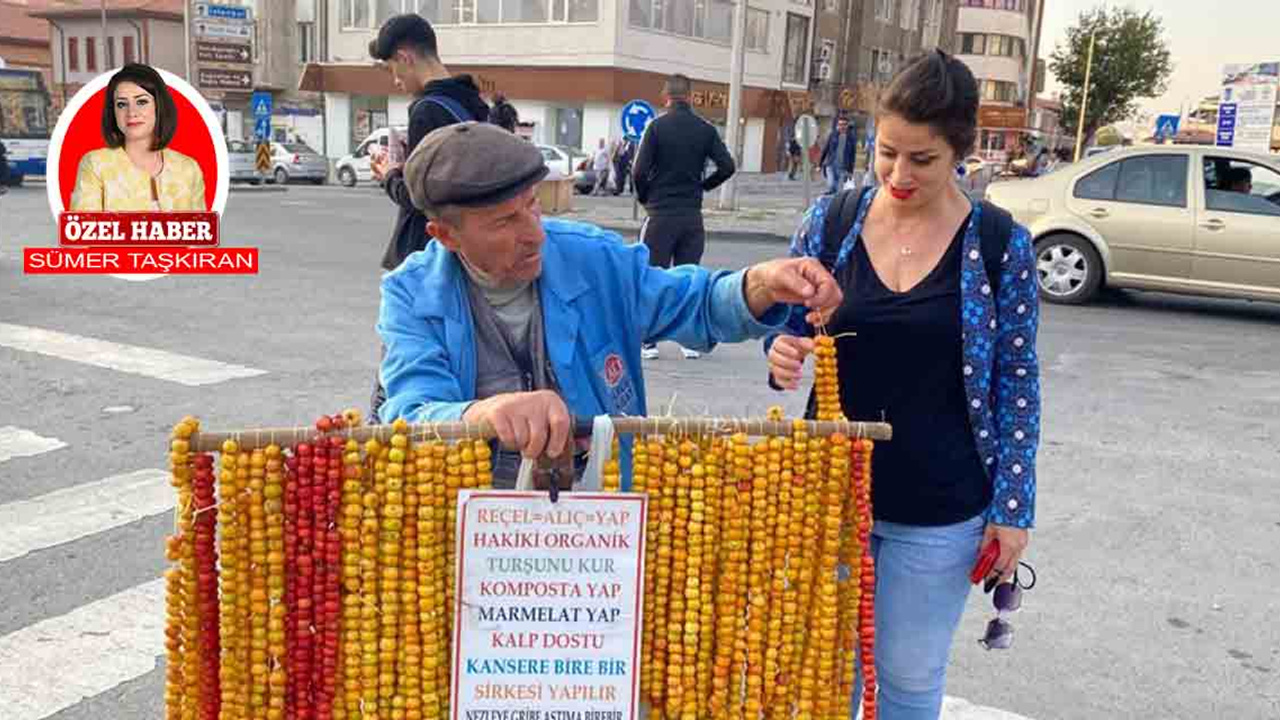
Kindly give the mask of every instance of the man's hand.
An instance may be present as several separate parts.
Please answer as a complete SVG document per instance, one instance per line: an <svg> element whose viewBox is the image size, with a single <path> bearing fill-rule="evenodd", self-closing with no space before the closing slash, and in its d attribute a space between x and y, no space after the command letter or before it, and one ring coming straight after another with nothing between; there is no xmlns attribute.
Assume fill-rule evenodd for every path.
<svg viewBox="0 0 1280 720"><path fill-rule="evenodd" d="M382 181L391 170L398 168L401 164L392 163L388 152L381 152L371 157L370 162L370 169L373 176L377 181Z"/></svg>
<svg viewBox="0 0 1280 720"><path fill-rule="evenodd" d="M544 455L557 459L567 447L571 431L571 417L563 400L553 391L538 391L500 394L471 404L464 413L462 420L469 423L488 422L494 429L504 447L520 451L523 457L534 460Z"/></svg>
<svg viewBox="0 0 1280 720"><path fill-rule="evenodd" d="M822 324L839 306L843 298L842 292L834 278L816 258L791 258L768 261L752 266L748 269L744 283L744 292L750 310L755 317L759 318L772 306L779 303L803 305L813 311L807 315L807 321L814 325Z"/></svg>

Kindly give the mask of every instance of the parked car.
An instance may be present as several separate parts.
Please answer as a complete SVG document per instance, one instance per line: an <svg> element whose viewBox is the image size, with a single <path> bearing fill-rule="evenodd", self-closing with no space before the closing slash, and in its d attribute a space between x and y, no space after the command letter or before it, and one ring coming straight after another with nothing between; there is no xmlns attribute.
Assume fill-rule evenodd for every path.
<svg viewBox="0 0 1280 720"><path fill-rule="evenodd" d="M1206 146L1152 146L1114 149L1036 179L990 185L985 196L1011 212L1018 221L1028 227L1035 241L1036 269L1042 298L1052 302L1075 304L1089 302L1103 286L1240 298L1280 301L1280 193L1280 157ZM1245 169L1252 175L1252 187L1232 183Z"/></svg>
<svg viewBox="0 0 1280 720"><path fill-rule="evenodd" d="M262 175L256 170L256 145L241 140L227 139L229 166L229 181L234 182L248 182L255 185L260 185L263 181Z"/></svg>
<svg viewBox="0 0 1280 720"><path fill-rule="evenodd" d="M573 177L575 191L581 194L589 193L594 188L596 181L595 173L591 168L591 158L585 153L579 149L566 146L548 145L537 145L553 175L563 178Z"/></svg>
<svg viewBox="0 0 1280 720"><path fill-rule="evenodd" d="M386 127L373 132L351 153L338 160L335 166L336 177L341 184L347 187L353 187L360 182L369 182L374 180L370 167L370 162L373 154L377 152L385 152L391 131ZM407 135L407 127L397 127L396 131L403 136Z"/></svg>
<svg viewBox="0 0 1280 720"><path fill-rule="evenodd" d="M305 144L300 142L286 143L272 142L272 178L275 183L282 185L294 179L306 179L318 185L326 183L328 176L328 160Z"/></svg>

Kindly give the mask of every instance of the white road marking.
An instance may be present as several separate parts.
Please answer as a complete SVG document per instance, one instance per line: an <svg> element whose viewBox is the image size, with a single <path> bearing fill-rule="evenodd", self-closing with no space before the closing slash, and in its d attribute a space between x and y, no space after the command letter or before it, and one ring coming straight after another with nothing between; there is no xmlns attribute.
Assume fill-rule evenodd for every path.
<svg viewBox="0 0 1280 720"><path fill-rule="evenodd" d="M67 446L64 442L55 438L44 437L25 429L12 426L2 426L0 430L0 463L16 457L25 457L37 455L55 450Z"/></svg>
<svg viewBox="0 0 1280 720"><path fill-rule="evenodd" d="M166 277L166 274L161 273L159 274L109 274L109 277L130 282L144 282L154 280L162 277Z"/></svg>
<svg viewBox="0 0 1280 720"><path fill-rule="evenodd" d="M263 375L267 371L179 354L157 349L123 344L32 327L4 323L0 323L0 346L30 352L38 353L62 359L193 386L209 385L233 379Z"/></svg>
<svg viewBox="0 0 1280 720"><path fill-rule="evenodd" d="M67 614L42 621L0 638L0 677L6 679L0 685L0 702L5 720L41 720L87 698L93 697L154 670L158 656L164 654L165 581L158 579L83 606Z"/></svg>
<svg viewBox="0 0 1280 720"><path fill-rule="evenodd" d="M0 563L18 558L36 550L61 544L171 510L175 504L175 491L169 486L169 474L161 470L149 469L109 477L98 481L65 488L31 499L0 505Z"/></svg>

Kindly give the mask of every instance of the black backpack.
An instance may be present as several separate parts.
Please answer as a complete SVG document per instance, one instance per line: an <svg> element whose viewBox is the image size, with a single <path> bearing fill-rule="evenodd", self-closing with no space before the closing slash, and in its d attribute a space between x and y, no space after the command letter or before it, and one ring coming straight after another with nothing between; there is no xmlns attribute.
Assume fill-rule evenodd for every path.
<svg viewBox="0 0 1280 720"><path fill-rule="evenodd" d="M1013 217L1005 210L988 202L982 201L979 234L986 275L994 297L999 293L1001 279L1000 265L1009 245L1013 228ZM844 237L849 233L856 219L858 210L869 188L859 190L842 190L831 201L824 221L822 244L819 259L828 270L833 272Z"/></svg>

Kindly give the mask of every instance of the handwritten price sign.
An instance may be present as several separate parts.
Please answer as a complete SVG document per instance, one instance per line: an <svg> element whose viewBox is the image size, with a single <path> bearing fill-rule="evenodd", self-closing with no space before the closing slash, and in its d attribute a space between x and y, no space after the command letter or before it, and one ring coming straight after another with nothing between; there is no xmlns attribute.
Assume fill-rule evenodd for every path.
<svg viewBox="0 0 1280 720"><path fill-rule="evenodd" d="M635 720L638 707L638 683L646 498L635 494L563 494L554 505L543 492L476 491L460 495L458 542L458 579L453 672L453 720Z"/></svg>

